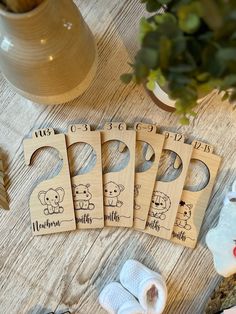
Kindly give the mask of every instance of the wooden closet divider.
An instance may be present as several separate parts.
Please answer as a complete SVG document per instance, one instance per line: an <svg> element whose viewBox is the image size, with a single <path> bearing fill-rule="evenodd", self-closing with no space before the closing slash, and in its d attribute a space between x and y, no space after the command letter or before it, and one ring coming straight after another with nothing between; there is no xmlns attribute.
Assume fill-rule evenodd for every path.
<svg viewBox="0 0 236 314"><path fill-rule="evenodd" d="M32 156L34 152L43 147L51 147L57 149L63 162L63 166L59 174L54 178L41 182L33 191L30 197L30 205L31 219L33 235L39 235L62 232L76 229L74 210L68 161L65 134L56 134L52 128L42 129L34 131L32 139L24 139L24 154L27 165L30 165Z"/></svg>
<svg viewBox="0 0 236 314"><path fill-rule="evenodd" d="M184 143L184 136L180 134L169 132L164 132L166 139L164 146L164 150L169 150L174 152L181 158L182 164L182 171L178 178L172 181L168 182L156 181L154 189L150 209L148 215L145 232L165 239L170 239L171 237L178 208L183 189L184 184L192 153L192 146Z"/></svg>
<svg viewBox="0 0 236 314"><path fill-rule="evenodd" d="M91 146L96 154L96 164L90 172L75 176L71 178L76 221L78 229L87 229L104 228L103 189L102 172L101 151L101 136L99 131L91 131L89 124L75 124L69 126L68 132L66 136L67 140L67 148L76 143L85 143Z"/></svg>
<svg viewBox="0 0 236 314"><path fill-rule="evenodd" d="M103 131L101 131L102 139L102 144L109 141L119 141L124 143L128 147L130 155L129 163L125 168L118 172L111 172L103 174L104 196L105 225L105 226L128 227L133 227L133 217L134 195L135 160L135 146L136 132L133 130L127 130L126 123L120 123L112 122L110 123L106 123Z"/></svg>
<svg viewBox="0 0 236 314"><path fill-rule="evenodd" d="M153 150L155 155L155 159L151 167L147 170L143 172L136 172L135 175L134 200L134 229L145 229L146 223L147 218L150 206L153 191L156 180L157 172L160 159L165 139L165 135L157 134L156 132L157 130L156 125L140 123L136 123L134 127L136 131L136 142L139 141L145 142L151 146Z"/></svg>
<svg viewBox="0 0 236 314"><path fill-rule="evenodd" d="M9 210L9 205L7 200L7 196L4 184L4 174L3 161L1 159L1 154L0 157L0 209Z"/></svg>
<svg viewBox="0 0 236 314"><path fill-rule="evenodd" d="M180 203L176 218L171 240L176 243L192 248L196 246L197 241L201 226L205 213L211 194L221 161L221 157L213 154L213 147L205 143L199 141L195 141L191 144L194 147L192 155L192 159L201 161L205 164L209 171L209 180L207 184L204 188L199 191L193 192L195 191L184 190L182 194Z"/></svg>

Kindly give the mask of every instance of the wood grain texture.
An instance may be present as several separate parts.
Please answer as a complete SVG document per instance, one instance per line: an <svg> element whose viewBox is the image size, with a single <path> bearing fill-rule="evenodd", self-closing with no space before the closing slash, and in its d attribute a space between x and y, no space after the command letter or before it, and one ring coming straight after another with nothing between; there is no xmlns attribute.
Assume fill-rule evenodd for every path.
<svg viewBox="0 0 236 314"><path fill-rule="evenodd" d="M0 211L0 283L0 301L2 313L20 314L44 314L53 310L70 309L72 313L87 314L105 314L98 304L97 297L100 291L109 281L118 279L118 274L124 262L129 258L135 258L155 270L161 271L167 280L169 295L165 314L182 314L203 313L206 302L221 278L214 271L211 255L205 244L205 236L208 229L216 224L224 196L236 176L236 115L235 106L221 101L221 97L215 92L205 98L196 110L199 115L191 121L190 126L181 127L178 123L179 116L160 110L150 99L142 87L122 84L119 79L120 74L129 70L127 61L131 61L138 46L137 34L139 20L145 13L144 7L136 0L86 0L75 1L95 35L98 44L99 62L97 77L87 92L71 103L60 106L42 106L29 102L13 92L1 75L0 78L1 97L0 102L0 145L5 153L6 181L11 207L11 211ZM189 140L198 139L212 144L215 148L215 153L223 157L221 168L206 214L199 237L199 243L194 251L164 240L132 230L124 229L109 229L64 233L33 238L30 230L29 196L39 179L48 179L59 171L59 162L55 163L55 156L53 150L45 150L36 156L34 167L26 167L23 156L23 139L30 136L34 129L50 126L55 128L59 132L66 132L68 125L72 123L90 123L101 128L106 121L127 121L130 126L136 121L154 123L166 130L184 133Z"/></svg>
<svg viewBox="0 0 236 314"><path fill-rule="evenodd" d="M7 198L7 194L6 193L4 179L5 175L4 172L3 161L1 159L1 154L0 157L0 209L9 210L9 206Z"/></svg>
<svg viewBox="0 0 236 314"><path fill-rule="evenodd" d="M86 173L71 176L73 197L77 228L80 229L87 229L104 228L104 215L103 192L102 170L101 155L101 132L91 131L90 126L86 124L75 124L70 126L66 135L67 143L67 148L68 148L78 143L87 143L94 151L96 160L93 168Z"/></svg>
<svg viewBox="0 0 236 314"><path fill-rule="evenodd" d="M134 191L135 169L135 156L136 134L135 130L127 130L126 123L114 122L106 123L104 129L101 133L102 145L108 142L117 141L117 150L119 151L120 142L121 143L125 144L129 153L129 158L128 163L116 171L110 171L103 174L103 190L104 204L105 222L105 226L110 227L133 227L134 201ZM108 149L105 154L110 154Z"/></svg>
<svg viewBox="0 0 236 314"><path fill-rule="evenodd" d="M160 237L164 239L171 239L172 232L174 227L175 218L178 210L178 205L180 201L187 173L189 166L193 148L189 145L180 140L184 137L181 134L169 132L166 135L166 139L163 148L164 150L173 152L180 157L182 164L182 168L181 172L178 177L173 179L166 182L160 181L156 181L153 192L147 219L146 228L144 232L153 235Z"/></svg>
<svg viewBox="0 0 236 314"><path fill-rule="evenodd" d="M64 134L55 134L54 130L50 128L46 129L34 130L32 138L28 138L24 140L24 153L26 165L31 166L34 153L44 147L51 147L57 150L63 163L62 169L59 174L48 180L45 180L41 182L35 187L30 196L30 210L33 235L42 235L60 232L70 231L76 229L75 215L73 203L71 181L68 160L66 138Z"/></svg>
<svg viewBox="0 0 236 314"><path fill-rule="evenodd" d="M70 101L82 94L88 87L94 78L97 70L97 49L94 37L84 20L80 12L72 0L45 0L33 10L15 17L14 13L0 9L1 46L0 53L0 66L4 75L15 91L34 102L38 102L42 104L59 104ZM19 0L15 1L15 9L20 6ZM35 6L35 1L30 0L32 6Z"/></svg>
<svg viewBox="0 0 236 314"><path fill-rule="evenodd" d="M207 144L200 142L194 141L192 144L194 148L192 154L191 159L198 160L204 164L207 168L205 170L208 174L209 178L208 183L206 180L205 186L201 187L196 191L183 190L178 210L172 235L172 241L176 243L184 245L193 249L196 245L198 236L208 203L215 181L221 161L221 157L213 154L213 147L211 147Z"/></svg>
<svg viewBox="0 0 236 314"><path fill-rule="evenodd" d="M165 136L156 133L157 129L156 126L149 124L138 123L135 124L136 134L136 155L138 155L138 142L147 143L152 150L155 155L154 160L150 167L144 171L136 171L135 176L134 199L134 228L144 230L146 226L146 222L148 215L149 210L152 197L153 189L155 185L158 167L164 143L165 139Z"/></svg>

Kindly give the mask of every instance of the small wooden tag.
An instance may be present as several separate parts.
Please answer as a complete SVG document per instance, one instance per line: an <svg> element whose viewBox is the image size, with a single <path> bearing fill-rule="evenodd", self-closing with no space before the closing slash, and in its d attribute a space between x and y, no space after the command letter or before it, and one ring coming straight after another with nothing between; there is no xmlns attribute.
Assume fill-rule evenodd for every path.
<svg viewBox="0 0 236 314"><path fill-rule="evenodd" d="M73 125L69 125L68 132L69 134L73 134L77 133L76 134L81 132L83 133L87 131L91 131L91 128L89 124L71 124Z"/></svg>
<svg viewBox="0 0 236 314"><path fill-rule="evenodd" d="M173 141L180 142L184 143L185 141L185 136L182 134L172 132L168 131L164 131L163 134L165 135L166 139L172 139Z"/></svg>
<svg viewBox="0 0 236 314"><path fill-rule="evenodd" d="M103 195L102 169L101 154L101 136L99 131L91 131L90 125L86 124L75 124L69 126L68 133L66 136L67 140L67 148L76 143L82 142L91 145L96 154L96 163L91 172L75 176L71 178L75 213L77 226L78 229L85 229L104 228L104 218Z"/></svg>
<svg viewBox="0 0 236 314"><path fill-rule="evenodd" d="M102 136L102 144L108 141L116 140L124 143L128 147L130 155L130 159L128 164L126 168L118 172L113 172L107 173L103 175L104 195L105 226L128 227L133 227L133 216L134 196L134 192L135 162L135 146L136 132L132 130L126 130L126 123L112 123L114 122L105 124L104 131L101 132Z"/></svg>
<svg viewBox="0 0 236 314"><path fill-rule="evenodd" d="M61 172L56 177L42 182L35 188L30 197L30 205L31 219L33 235L39 235L48 234L67 231L76 229L75 218L73 206L73 202L69 169L68 162L66 143L64 134L59 134L55 135L54 129L49 128L49 129L38 130L34 132L32 139L24 139L24 152L26 164L30 166L31 158L34 152L43 147L52 147L58 150L59 153L63 160L63 166Z"/></svg>
<svg viewBox="0 0 236 314"><path fill-rule="evenodd" d="M171 133L171 135L166 136L166 140L164 145L164 149L173 151L181 158L183 166L182 171L178 178L172 181L168 182L157 181L155 185L152 197L151 205L148 216L145 232L165 239L170 239L174 225L175 219L177 212L184 184L192 153L193 148L191 145L185 144L182 140L184 137L180 134Z"/></svg>
<svg viewBox="0 0 236 314"><path fill-rule="evenodd" d="M55 132L53 128L47 128L43 129L39 129L34 131L33 134L32 138L40 138L47 137L55 135Z"/></svg>
<svg viewBox="0 0 236 314"><path fill-rule="evenodd" d="M165 136L156 133L156 126L150 124L136 123L134 127L136 131L136 141L141 141L146 143L150 145L153 150L155 155L155 159L151 167L147 171L141 172L136 172L135 176L134 199L134 229L145 229L147 217L149 210L152 197L152 194L156 180L157 171L165 139Z"/></svg>
<svg viewBox="0 0 236 314"><path fill-rule="evenodd" d="M152 124L149 124L141 122L136 122L134 126L134 129L137 131L146 131L148 133L152 133L156 134L157 130L157 129L156 125Z"/></svg>
<svg viewBox="0 0 236 314"><path fill-rule="evenodd" d="M105 122L104 129L104 130L111 131L111 130L113 131L117 130L118 131L123 131L127 129L126 123L122 122L107 122L106 124Z"/></svg>
<svg viewBox="0 0 236 314"><path fill-rule="evenodd" d="M204 152L213 154L214 147L213 146L203 142L195 140L195 141L192 142L192 146L195 147L193 148Z"/></svg>
<svg viewBox="0 0 236 314"><path fill-rule="evenodd" d="M179 141L184 143L185 141L185 136L182 134L166 131L164 131L163 134L164 134L166 139L170 138L171 139L176 140L174 141ZM177 169L178 169L181 164L181 161L179 157L177 156L175 161L174 164L174 168ZM148 150L146 154L146 160L150 160L152 158L153 152Z"/></svg>
<svg viewBox="0 0 236 314"><path fill-rule="evenodd" d="M7 196L4 184L4 175L3 162L0 158L0 209L9 210L9 205L7 200ZM1 159L1 155L0 157Z"/></svg>
<svg viewBox="0 0 236 314"><path fill-rule="evenodd" d="M195 141L191 144L194 148L192 155L192 159L199 160L204 163L207 167L209 171L209 181L207 185L201 190L196 192L187 190L183 190L179 207L176 218L171 240L176 243L192 248L196 246L198 237L202 223L205 213L211 194L221 161L221 157L213 154L213 147L205 143L197 141Z"/></svg>

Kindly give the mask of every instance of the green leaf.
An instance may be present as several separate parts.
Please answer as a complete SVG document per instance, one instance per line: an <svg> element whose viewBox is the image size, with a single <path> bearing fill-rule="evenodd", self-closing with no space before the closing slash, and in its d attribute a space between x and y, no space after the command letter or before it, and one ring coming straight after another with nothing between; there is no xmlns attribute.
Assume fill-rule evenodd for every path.
<svg viewBox="0 0 236 314"><path fill-rule="evenodd" d="M231 87L236 85L236 74L231 74L227 76L226 76L224 80L220 85L220 86L222 90L227 89Z"/></svg>
<svg viewBox="0 0 236 314"><path fill-rule="evenodd" d="M157 66L158 58L158 53L155 49L147 48L143 48L139 51L138 55L138 59L143 63L150 69L155 68Z"/></svg>
<svg viewBox="0 0 236 314"><path fill-rule="evenodd" d="M190 119L185 116L183 116L180 120L180 124L185 125L189 125L190 120L189 122L189 120Z"/></svg>
<svg viewBox="0 0 236 314"><path fill-rule="evenodd" d="M171 50L172 44L170 40L166 37L161 37L160 41L159 58L160 66L162 69L166 69L168 67L169 63L169 59L171 54Z"/></svg>
<svg viewBox="0 0 236 314"><path fill-rule="evenodd" d="M175 106L176 110L180 113L183 113L183 106L181 101L179 100L177 100L175 104Z"/></svg>
<svg viewBox="0 0 236 314"><path fill-rule="evenodd" d="M154 19L157 24L161 24L169 22L172 23L176 24L177 23L177 19L176 18L172 13L166 12L164 13L158 14L154 16Z"/></svg>
<svg viewBox="0 0 236 314"><path fill-rule="evenodd" d="M130 83L132 79L132 74L125 73L127 74L122 74L120 77L121 81L126 84Z"/></svg>
<svg viewBox="0 0 236 314"><path fill-rule="evenodd" d="M236 38L236 30L231 36L230 38L231 40L235 40Z"/></svg>
<svg viewBox="0 0 236 314"><path fill-rule="evenodd" d="M229 97L229 93L227 92L225 92L221 99L223 101L227 100Z"/></svg>
<svg viewBox="0 0 236 314"><path fill-rule="evenodd" d="M231 60L235 61L236 59L236 48L224 48L220 49L217 53L217 57L222 60L225 61L231 61Z"/></svg>
<svg viewBox="0 0 236 314"><path fill-rule="evenodd" d="M229 13L229 18L233 20L236 20L236 10L232 11Z"/></svg>
<svg viewBox="0 0 236 314"><path fill-rule="evenodd" d="M157 82L160 86L164 87L162 86L166 85L166 81L165 77L164 77L162 72L161 69L158 68L157 70L150 70L148 77L148 81L152 81Z"/></svg>
<svg viewBox="0 0 236 314"><path fill-rule="evenodd" d="M138 83L140 83L144 81L148 75L149 71L149 70L146 65L140 62L138 62L137 61L136 66L134 73L135 81Z"/></svg>
<svg viewBox="0 0 236 314"><path fill-rule="evenodd" d="M162 73L161 69L158 69L157 72L156 82L162 87L166 85L166 80L163 74Z"/></svg>
<svg viewBox="0 0 236 314"><path fill-rule="evenodd" d="M122 80L127 83L131 81L139 83L145 82L148 89L153 90L156 82L163 87L168 86L169 94L171 98L175 100L176 110L176 114L180 115L182 124L189 124L189 116L195 116L194 108L197 104L197 99L217 88L220 92L225 91L223 99L230 97L231 101L236 99L236 1L214 0L140 0L145 3L150 11L155 12L154 15L147 18L143 18L140 23L141 50L137 53L132 69L133 73L122 76ZM167 12L161 14L157 11L163 6L168 6Z"/></svg>
<svg viewBox="0 0 236 314"><path fill-rule="evenodd" d="M215 87L211 82L208 82L198 85L197 90L198 88L198 93L199 97L202 97L206 95L212 91Z"/></svg>
<svg viewBox="0 0 236 314"><path fill-rule="evenodd" d="M180 19L179 21L179 25L181 29L185 32L190 34L196 32L200 25L200 18L196 14L190 13L192 14L187 15L185 19Z"/></svg>
<svg viewBox="0 0 236 314"><path fill-rule="evenodd" d="M216 0L200 0L204 9L204 13L203 17L206 23L209 27L209 28L213 30L217 30L222 27L223 27L223 21L222 14Z"/></svg>
<svg viewBox="0 0 236 314"><path fill-rule="evenodd" d="M155 30L155 25L154 27L153 23L148 22L146 18L142 17L144 18L141 18L140 23L140 31L139 36L141 43L143 39L146 35L148 33L154 30Z"/></svg>
<svg viewBox="0 0 236 314"><path fill-rule="evenodd" d="M159 3L163 4L161 5L166 5L170 3L171 2L173 1L171 0L159 0Z"/></svg>
<svg viewBox="0 0 236 314"><path fill-rule="evenodd" d="M173 38L172 41L172 47L174 48L172 48L176 55L177 57L177 54L182 54L186 49L186 38L183 36L178 36L180 37Z"/></svg>
<svg viewBox="0 0 236 314"><path fill-rule="evenodd" d="M196 77L198 81L202 82L207 80L208 78L209 80L210 74L208 72L205 72L198 74Z"/></svg>
<svg viewBox="0 0 236 314"><path fill-rule="evenodd" d="M155 81L148 81L146 85L147 88L151 91L153 91L155 88Z"/></svg>
<svg viewBox="0 0 236 314"><path fill-rule="evenodd" d="M196 117L197 115L198 114L194 111L190 110L189 113L191 116Z"/></svg>
<svg viewBox="0 0 236 314"><path fill-rule="evenodd" d="M148 2L146 4L146 8L148 12L154 12L160 9L162 5L156 0L148 0Z"/></svg>
<svg viewBox="0 0 236 314"><path fill-rule="evenodd" d="M191 72L194 68L194 66L193 65L185 64L179 64L175 66L171 66L169 69L169 71L178 73L182 73Z"/></svg>

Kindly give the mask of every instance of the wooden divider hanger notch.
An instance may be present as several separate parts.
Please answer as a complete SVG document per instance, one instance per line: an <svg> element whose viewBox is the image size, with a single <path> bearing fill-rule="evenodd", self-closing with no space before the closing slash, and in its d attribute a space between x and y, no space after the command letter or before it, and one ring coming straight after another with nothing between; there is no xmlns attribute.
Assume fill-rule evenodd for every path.
<svg viewBox="0 0 236 314"><path fill-rule="evenodd" d="M60 156L63 160L63 165L59 174L53 178L39 183L33 191L30 197L30 205L31 219L33 235L39 235L48 234L67 231L76 229L74 210L69 169L68 162L66 142L64 134L56 134L52 128L42 129L34 131L32 139L24 139L24 154L27 165L30 165L32 155L41 148L46 147L50 147L54 148L59 152Z"/></svg>
<svg viewBox="0 0 236 314"><path fill-rule="evenodd" d="M136 123L134 127L136 131L136 142L141 141L149 144L153 151L155 155L155 158L151 167L147 170L143 172L136 172L135 175L134 200L135 205L134 208L134 228L144 230L146 225L147 216L149 211L152 194L156 180L157 171L165 139L165 135L158 134L156 133L157 129L155 125L149 124L140 123Z"/></svg>
<svg viewBox="0 0 236 314"><path fill-rule="evenodd" d="M211 194L221 161L221 157L213 154L213 148L211 145L198 141L193 141L192 145L194 149L193 148L192 159L194 160L198 160L204 163L208 169L209 173L209 180L205 187L199 191L195 191L183 190L176 218L171 240L176 243L192 248L196 247L197 240L208 203L210 198Z"/></svg>
<svg viewBox="0 0 236 314"><path fill-rule="evenodd" d="M165 239L170 239L174 225L175 220L180 200L192 153L193 146L184 143L184 136L181 134L169 132L164 132L166 139L164 146L164 150L169 150L174 152L181 158L182 164L182 169L181 173L178 178L172 181L166 182L156 181L153 193L152 198L150 209L148 215L145 232Z"/></svg>
<svg viewBox="0 0 236 314"><path fill-rule="evenodd" d="M128 165L120 171L116 172L111 172L103 174L104 200L105 222L105 226L128 227L133 227L133 217L134 195L135 160L135 146L136 132L133 130L128 130L125 123L110 122L105 124L104 128L101 132L102 140L102 144L109 141L119 141L123 143L128 147L130 156Z"/></svg>
<svg viewBox="0 0 236 314"><path fill-rule="evenodd" d="M75 124L69 126L67 135L66 136L68 148L74 144L83 142L91 146L96 154L96 164L90 172L71 177L75 213L77 226L78 229L87 229L104 228L103 184L102 177L101 148L101 136L99 131L91 131L89 124Z"/></svg>

